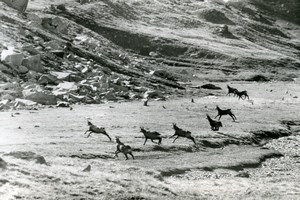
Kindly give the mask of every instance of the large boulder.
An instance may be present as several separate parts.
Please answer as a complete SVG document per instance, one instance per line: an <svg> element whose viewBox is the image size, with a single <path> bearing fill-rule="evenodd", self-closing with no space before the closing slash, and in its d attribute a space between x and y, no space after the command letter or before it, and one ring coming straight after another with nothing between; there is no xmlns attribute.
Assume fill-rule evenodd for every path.
<svg viewBox="0 0 300 200"><path fill-rule="evenodd" d="M0 0L3 2L7 4L8 6L17 10L21 13L24 13L26 11L28 4L29 0L16 0L18 1L14 0Z"/></svg>
<svg viewBox="0 0 300 200"><path fill-rule="evenodd" d="M41 57L38 53L38 55L31 56L27 58L24 59L22 63L22 65L26 67L30 70L32 70L38 72L44 72L44 67L42 65L41 61Z"/></svg>
<svg viewBox="0 0 300 200"><path fill-rule="evenodd" d="M38 92L34 92L32 93L27 96L25 96L25 99L30 100L34 102L36 102L43 105L56 105L57 103L57 101L56 96L50 93Z"/></svg>
<svg viewBox="0 0 300 200"><path fill-rule="evenodd" d="M20 53L9 52L8 50L4 50L2 53L2 57L4 61L10 64L15 67L21 65L24 58L24 54Z"/></svg>

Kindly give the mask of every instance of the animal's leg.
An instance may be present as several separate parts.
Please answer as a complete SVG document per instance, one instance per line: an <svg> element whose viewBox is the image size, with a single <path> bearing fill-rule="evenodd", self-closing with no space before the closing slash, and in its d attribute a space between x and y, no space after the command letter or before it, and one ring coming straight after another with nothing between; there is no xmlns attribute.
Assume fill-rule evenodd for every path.
<svg viewBox="0 0 300 200"><path fill-rule="evenodd" d="M132 152L129 153L128 152L129 156L130 154L133 159L134 160L135 159L132 153L130 153Z"/></svg>
<svg viewBox="0 0 300 200"><path fill-rule="evenodd" d="M221 119L222 115L220 115L219 117L219 121Z"/></svg>
<svg viewBox="0 0 300 200"><path fill-rule="evenodd" d="M145 145L147 141L148 138L145 138L145 141L143 145Z"/></svg>
<svg viewBox="0 0 300 200"><path fill-rule="evenodd" d="M236 118L234 114L230 114L230 115L233 120L234 122Z"/></svg>
<svg viewBox="0 0 300 200"><path fill-rule="evenodd" d="M215 116L216 119L220 114L217 114L219 115Z"/></svg>
<svg viewBox="0 0 300 200"><path fill-rule="evenodd" d="M126 153L122 153L125 155L126 159L127 161L128 159L128 157Z"/></svg>
<svg viewBox="0 0 300 200"><path fill-rule="evenodd" d="M88 132L91 130L87 130L84 134L84 135Z"/></svg>
<svg viewBox="0 0 300 200"><path fill-rule="evenodd" d="M88 134L87 138L90 137L91 133L93 133L91 130L89 134Z"/></svg>
<svg viewBox="0 0 300 200"><path fill-rule="evenodd" d="M109 141L112 141L111 137L106 133L102 133L105 135L111 140Z"/></svg>
<svg viewBox="0 0 300 200"><path fill-rule="evenodd" d="M160 137L159 140L158 145L160 145L162 140Z"/></svg>
<svg viewBox="0 0 300 200"><path fill-rule="evenodd" d="M114 158L117 157L118 157L118 153L120 153L120 151L118 150L116 150Z"/></svg>
<svg viewBox="0 0 300 200"><path fill-rule="evenodd" d="M174 139L173 143L180 137L178 136Z"/></svg>
<svg viewBox="0 0 300 200"><path fill-rule="evenodd" d="M170 137L168 138L172 138L177 135L175 134Z"/></svg>

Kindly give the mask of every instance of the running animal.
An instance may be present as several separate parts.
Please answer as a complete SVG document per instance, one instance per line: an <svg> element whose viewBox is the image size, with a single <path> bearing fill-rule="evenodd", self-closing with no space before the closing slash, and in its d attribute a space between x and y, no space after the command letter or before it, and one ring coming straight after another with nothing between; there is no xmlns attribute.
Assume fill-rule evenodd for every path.
<svg viewBox="0 0 300 200"><path fill-rule="evenodd" d="M85 134L89 132L88 137L87 135L87 139L92 133L99 134L103 134L107 136L110 140L111 142L111 138L107 133L105 129L105 128L102 127L100 128L94 125L89 121L88 122L89 129L83 134Z"/></svg>
<svg viewBox="0 0 300 200"><path fill-rule="evenodd" d="M151 139L152 142L159 145L160 143L161 145L162 138L158 132L154 131L153 132L145 130L143 127L140 127L141 131L144 135L145 136L145 140L144 145L145 145L148 139ZM158 143L156 143L152 140L158 140Z"/></svg>
<svg viewBox="0 0 300 200"><path fill-rule="evenodd" d="M131 155L132 158L135 159L132 153L132 150L130 146L128 145L124 145L126 144L122 143L118 137L116 137L117 146L117 150L115 152L115 157L118 157L118 153L123 153L125 156L127 161L128 159L128 158L127 154Z"/></svg>
<svg viewBox="0 0 300 200"><path fill-rule="evenodd" d="M235 95L234 96L236 95L235 92L238 91L236 88L231 87L228 85L227 84L228 92L226 95L226 96L229 95L229 97L231 93Z"/></svg>
<svg viewBox="0 0 300 200"><path fill-rule="evenodd" d="M174 123L173 124L173 129L175 130L175 134L174 135L169 138L171 138L175 136L178 136L174 139L173 143L180 137L184 137L189 139L193 141L195 145L196 143L194 137L191 136L191 132L189 131L184 130L180 128Z"/></svg>
<svg viewBox="0 0 300 200"><path fill-rule="evenodd" d="M221 122L220 121L216 121L212 119L211 118L207 113L207 118L210 124L211 128L211 130L216 131L220 130L219 129L219 127L223 127Z"/></svg>
<svg viewBox="0 0 300 200"><path fill-rule="evenodd" d="M247 93L247 91L240 91L236 90L235 93L238 97L239 100L240 98L244 100L245 99L248 98L249 100L249 97ZM244 95L244 98L243 97Z"/></svg>
<svg viewBox="0 0 300 200"><path fill-rule="evenodd" d="M231 112L231 109L221 110L223 109L220 109L217 105L216 108L218 112L218 115L215 117L216 119L219 115L219 121L223 115L230 115L234 122L236 120L236 116Z"/></svg>

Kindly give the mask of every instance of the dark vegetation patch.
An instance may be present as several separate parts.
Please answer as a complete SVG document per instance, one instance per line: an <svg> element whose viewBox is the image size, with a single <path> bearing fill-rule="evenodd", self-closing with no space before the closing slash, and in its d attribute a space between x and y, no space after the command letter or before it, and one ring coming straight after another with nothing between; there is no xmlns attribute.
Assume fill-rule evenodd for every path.
<svg viewBox="0 0 300 200"><path fill-rule="evenodd" d="M28 151L22 152L24 151L18 151L14 152L11 152L3 155L6 156L11 156L15 158L29 161L36 160L34 161L38 164L47 164L45 159L44 157L37 154L33 152Z"/></svg>
<svg viewBox="0 0 300 200"><path fill-rule="evenodd" d="M297 130L299 129L300 131L300 121L283 120L282 120L281 123L282 125L286 126L288 130L293 131L293 130Z"/></svg>
<svg viewBox="0 0 300 200"><path fill-rule="evenodd" d="M281 137L286 137L291 135L293 133L289 130L282 129L278 130L263 130L251 131L250 133L254 134L253 135L253 137L249 139L252 139L254 143L259 144L261 141L266 140L273 139L277 139Z"/></svg>
<svg viewBox="0 0 300 200"><path fill-rule="evenodd" d="M266 82L270 81L270 79L263 75L255 75L245 80L247 81L262 82Z"/></svg>
<svg viewBox="0 0 300 200"><path fill-rule="evenodd" d="M206 85L202 85L201 88L205 89L216 90L222 90L222 88L214 85L215 84L204 84Z"/></svg>
<svg viewBox="0 0 300 200"><path fill-rule="evenodd" d="M239 163L241 164L231 166L223 167L224 169L228 169L238 171L240 171L246 168L255 168L260 167L263 162L270 158L282 157L284 155L277 151L272 151L272 152L265 154L261 156L260 156L258 161L254 160L250 160L245 162Z"/></svg>
<svg viewBox="0 0 300 200"><path fill-rule="evenodd" d="M224 13L215 9L208 9L210 10L205 10L200 13L199 16L200 17L204 19L209 22L216 24L220 24L235 25L235 23L228 18L226 16Z"/></svg>
<svg viewBox="0 0 300 200"><path fill-rule="evenodd" d="M184 54L188 50L188 46L179 43L175 41L170 42L169 40L165 40L161 38L158 40L153 40L153 37L129 31L123 30L118 29L102 25L98 23L92 18L81 13L77 13L75 14L68 11L63 12L59 10L51 9L50 13L55 15L59 15L68 19L93 31L106 38L115 44L125 49L129 49L141 55L145 56L149 56L149 52L157 52L162 55L167 56L171 56L177 57Z"/></svg>
<svg viewBox="0 0 300 200"><path fill-rule="evenodd" d="M160 172L163 177L169 177L174 175L178 175L186 173L186 172L192 170L188 168L170 168L172 169L168 169Z"/></svg>
<svg viewBox="0 0 300 200"><path fill-rule="evenodd" d="M5 161L1 158L0 159L0 169L6 169L7 165L7 162Z"/></svg>
<svg viewBox="0 0 300 200"><path fill-rule="evenodd" d="M300 1L296 0L270 0L266 1L262 0L251 0L252 4L259 9L259 11L263 12L276 18L281 18L295 23L299 25L300 25Z"/></svg>
<svg viewBox="0 0 300 200"><path fill-rule="evenodd" d="M102 154L95 154L89 153L91 154L75 154L67 156L65 155L60 155L60 157L69 157L73 158L86 159L113 159L113 156L112 155Z"/></svg>

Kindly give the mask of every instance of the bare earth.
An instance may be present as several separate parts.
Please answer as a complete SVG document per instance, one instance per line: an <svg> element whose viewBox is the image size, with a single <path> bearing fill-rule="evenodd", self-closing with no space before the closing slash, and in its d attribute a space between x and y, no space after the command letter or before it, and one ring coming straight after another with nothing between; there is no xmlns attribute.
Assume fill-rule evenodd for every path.
<svg viewBox="0 0 300 200"><path fill-rule="evenodd" d="M32 110L5 112L1 113L1 125L0 156L8 163L7 170L1 172L1 181L0 193L3 199L147 199L300 199L300 172L299 127L293 130L294 135L271 141L264 146L228 144L217 148L206 147L202 141L221 142L230 139L238 141L250 135L249 131L266 130L283 130L287 128L281 124L279 120L299 120L299 98L293 98L300 95L298 83L285 83L281 82L252 84L234 81L233 85L249 90L250 100L238 100L231 96L225 96L226 92L222 91L216 96L200 97L194 96L195 103L191 103L189 98L172 99L165 101L150 101L147 108L140 102L109 103L98 105L78 105L72 110L65 108L47 108L37 111ZM165 137L173 135L172 122L176 122L178 126L191 131L197 142L196 146L182 137L172 144L172 139L164 138L161 147L150 142L143 146L144 139L138 128L142 126L159 132ZM87 117L96 125L105 127L111 137L120 136L122 141L134 149L135 160L127 160L120 154L118 158L113 158L116 145L103 135L96 135L86 138L83 134L87 128ZM216 116L215 105L225 108L231 108L238 120L234 122L226 115L221 119L224 127L218 132L212 132L205 117L206 113ZM48 165L36 164L36 155L44 156ZM268 159L260 165L264 158L276 156L281 153L284 157ZM249 174L249 178L236 177L243 172ZM85 172L81 170L91 164L91 172ZM225 90L226 84L219 84ZM259 168L246 168L253 165Z"/></svg>

